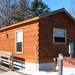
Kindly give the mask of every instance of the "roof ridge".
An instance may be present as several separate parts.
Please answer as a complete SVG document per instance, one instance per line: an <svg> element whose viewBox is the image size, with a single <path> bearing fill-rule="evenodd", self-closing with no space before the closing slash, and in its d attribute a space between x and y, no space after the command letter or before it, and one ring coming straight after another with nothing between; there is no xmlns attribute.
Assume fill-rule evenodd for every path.
<svg viewBox="0 0 75 75"><path fill-rule="evenodd" d="M65 10L65 8L60 8L62 9L59 9L52 11L51 10L48 12L44 14L39 14L39 17L50 14L56 12L63 10Z"/></svg>

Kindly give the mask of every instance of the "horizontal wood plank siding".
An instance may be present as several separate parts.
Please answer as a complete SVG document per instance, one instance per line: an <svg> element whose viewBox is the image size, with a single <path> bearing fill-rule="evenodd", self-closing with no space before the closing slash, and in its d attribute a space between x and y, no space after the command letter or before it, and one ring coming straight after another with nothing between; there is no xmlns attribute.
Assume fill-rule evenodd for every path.
<svg viewBox="0 0 75 75"><path fill-rule="evenodd" d="M53 58L57 58L59 53L61 53L65 56L69 56L68 51L68 46L69 42L75 43L74 42L74 34L75 36L74 31L74 26L75 28L74 24L75 25L74 21L63 12L59 12L59 13L49 16L46 17L42 19L43 18L40 19L39 34L39 62L42 63L47 62L45 63L49 62L53 62ZM67 41L66 44L57 44L53 43L53 28L63 29L66 30L66 34L67 32L66 36L67 40L66 38Z"/></svg>
<svg viewBox="0 0 75 75"><path fill-rule="evenodd" d="M4 51L11 52L13 53L15 57L17 57L21 58L25 60L25 62L35 62L36 58L35 60L35 50L37 45L38 47L38 39L39 35L38 37L39 31L38 33L39 26L38 19L36 22L35 20L30 23L28 23L24 24L24 23L19 26L10 28L10 27L6 30L1 30L0 33L0 50ZM15 50L15 32L19 30L23 30L23 53L16 53ZM8 38L5 37L6 33L8 34Z"/></svg>

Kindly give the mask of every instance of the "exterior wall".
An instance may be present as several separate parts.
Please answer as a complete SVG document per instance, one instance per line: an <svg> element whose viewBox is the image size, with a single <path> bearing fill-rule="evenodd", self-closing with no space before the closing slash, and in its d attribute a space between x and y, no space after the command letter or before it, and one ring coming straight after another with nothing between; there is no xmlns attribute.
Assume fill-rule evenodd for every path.
<svg viewBox="0 0 75 75"><path fill-rule="evenodd" d="M60 13L59 11L59 13L48 16L44 18L42 18L40 19L39 34L39 61L40 63L44 63L53 62L53 58L57 58L59 53L61 53L65 56L69 56L68 51L68 45L70 42L74 43L74 25L75 25L74 21L63 12ZM67 39L66 44L63 44L53 43L53 28L63 29L66 30L66 41Z"/></svg>
<svg viewBox="0 0 75 75"><path fill-rule="evenodd" d="M1 29L0 32L0 50L3 51L11 52L15 55L13 56L20 58L18 59L23 59L24 62L33 62L31 63L35 62L36 58L35 57L35 50L37 45L38 47L38 30L39 26L38 28L38 23L35 19L34 21L28 23L24 23L20 25L16 26L12 27L14 26L9 27L5 29ZM19 30L23 30L23 53L16 53L15 50L16 45L15 44L15 40L16 36L15 38L15 32ZM6 33L8 34L8 38L5 37Z"/></svg>
<svg viewBox="0 0 75 75"><path fill-rule="evenodd" d="M11 52L15 55L13 56L22 60L22 58L24 63L13 62L16 64L19 63L17 64L23 65L23 68L25 65L25 69L30 70L42 70L53 69L55 68L55 64L53 60L53 58L57 58L59 53L61 53L65 56L69 56L68 51L68 44L71 42L75 44L75 38L74 40L75 34L75 26L74 26L75 24L71 18L67 16L64 12L60 12L43 18L41 16L39 20L30 21L26 23L21 23L20 25L12 26L4 29L0 29L0 48L1 52L2 50L4 51ZM62 29L66 30L66 44L62 44L54 43L53 40L53 28ZM23 30L23 53L16 53L15 50L16 47L15 42L15 32L19 30ZM6 34L8 34L8 38L5 37ZM75 52L74 50L74 54L75 56ZM74 48L75 50L75 45Z"/></svg>

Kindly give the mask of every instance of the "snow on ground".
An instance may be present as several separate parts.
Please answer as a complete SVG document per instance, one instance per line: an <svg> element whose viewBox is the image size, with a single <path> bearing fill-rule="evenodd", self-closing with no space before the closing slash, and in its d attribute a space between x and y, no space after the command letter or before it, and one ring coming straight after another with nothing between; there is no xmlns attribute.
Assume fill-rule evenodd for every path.
<svg viewBox="0 0 75 75"><path fill-rule="evenodd" d="M75 75L75 68L68 68L64 67L63 70L63 75Z"/></svg>
<svg viewBox="0 0 75 75"><path fill-rule="evenodd" d="M39 75L58 75L58 73L54 72L49 72L37 71L31 71L23 70L25 71L21 70L19 71L26 74Z"/></svg>
<svg viewBox="0 0 75 75"><path fill-rule="evenodd" d="M58 75L58 72L50 72L38 71L34 71L22 70L18 70L21 72L26 74L39 75ZM75 68L73 68L63 67L63 75L75 75ZM55 68L58 69L58 67Z"/></svg>

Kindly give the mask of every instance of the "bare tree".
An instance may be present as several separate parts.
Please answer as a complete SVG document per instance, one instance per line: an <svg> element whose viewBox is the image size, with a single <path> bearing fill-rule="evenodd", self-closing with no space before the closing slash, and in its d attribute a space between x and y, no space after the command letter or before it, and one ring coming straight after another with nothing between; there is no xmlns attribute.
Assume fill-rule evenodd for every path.
<svg viewBox="0 0 75 75"><path fill-rule="evenodd" d="M11 17L13 13L13 12L16 10L12 9L12 1L14 4L15 0L0 0L0 21L3 27L7 26L11 24L11 20L13 20L11 18L13 17Z"/></svg>
<svg viewBox="0 0 75 75"><path fill-rule="evenodd" d="M29 13L28 9L29 10L28 8L29 4L28 6L28 1L26 0L0 0L0 23L1 27L4 27L17 22L27 19L27 15L30 16L28 15Z"/></svg>
<svg viewBox="0 0 75 75"><path fill-rule="evenodd" d="M19 20L17 21L22 21L28 19L31 13L29 5L29 1L27 0L20 0L18 6L17 10L15 11L15 15L17 15L13 18L15 19ZM19 19L17 19L17 18L18 18Z"/></svg>

